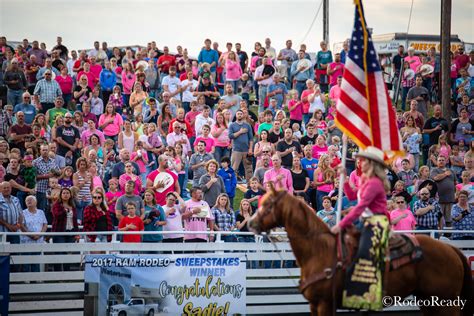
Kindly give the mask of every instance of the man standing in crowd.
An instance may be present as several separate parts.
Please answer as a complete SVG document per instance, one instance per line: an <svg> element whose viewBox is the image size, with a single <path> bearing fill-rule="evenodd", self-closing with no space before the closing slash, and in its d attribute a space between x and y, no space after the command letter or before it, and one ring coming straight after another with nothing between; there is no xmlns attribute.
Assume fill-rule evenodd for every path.
<svg viewBox="0 0 474 316"><path fill-rule="evenodd" d="M447 120L441 116L442 112L441 106L438 104L433 107L433 116L428 119L425 123L423 129L423 133L429 136L429 143L424 142L423 147L423 154L424 159L423 161L425 165L428 158L428 149L432 146L438 143L439 136L443 133L447 133L449 130L449 124Z"/></svg>
<svg viewBox="0 0 474 316"><path fill-rule="evenodd" d="M25 122L26 124L31 125L36 115L36 110L35 106L30 103L31 101L31 96L28 92L24 92L22 96L23 102L20 103L15 105L14 110L14 114L15 114L20 111L24 113L25 115Z"/></svg>
<svg viewBox="0 0 474 316"><path fill-rule="evenodd" d="M330 63L328 67L327 72L330 77L330 86L333 87L337 85L338 78L340 77L342 78L343 73L344 69L344 65L341 61L341 57L339 53L334 54L334 62Z"/></svg>
<svg viewBox="0 0 474 316"><path fill-rule="evenodd" d="M294 62L291 67L291 76L294 82L296 80L295 88L298 92L298 96L301 97L302 92L306 89L306 81L309 79L313 79L314 73L311 62L309 60L309 67L300 64L299 62L305 59L305 52L301 49L298 54L298 62Z"/></svg>
<svg viewBox="0 0 474 316"><path fill-rule="evenodd" d="M207 231L209 227L210 232L214 232L214 219L210 207L206 201L202 200L203 195L201 188L197 187L193 187L190 192L191 194L191 199L185 202L186 208L185 214L183 214L184 224L185 230L190 232L195 231ZM213 235L209 235L203 234L186 234L184 238L186 242L204 242L211 241L215 238Z"/></svg>
<svg viewBox="0 0 474 316"><path fill-rule="evenodd" d="M125 164L130 161L130 153L128 149L124 148L122 149L121 149L119 154L120 160L119 162L114 165L112 172L112 178L114 178L118 180L120 176L121 175L125 173ZM132 172L136 175L140 175L140 171L139 167L135 161L131 161L134 171Z"/></svg>
<svg viewBox="0 0 474 316"><path fill-rule="evenodd" d="M34 95L36 100L37 106L39 105L41 113L45 114L48 110L54 107L54 102L58 96L62 96L62 92L58 83L54 80L52 80L52 74L51 70L46 70L44 74L44 78L38 81L34 90Z"/></svg>
<svg viewBox="0 0 474 316"><path fill-rule="evenodd" d="M200 178L206 173L206 168L205 168L207 161L214 159L212 155L206 152L206 143L203 141L199 141L196 147L196 152L191 156L189 164L191 169L193 172L193 184L192 182L193 187L198 187Z"/></svg>
<svg viewBox="0 0 474 316"><path fill-rule="evenodd" d="M249 59L247 54L246 52L241 50L241 45L240 43L236 43L235 45L236 51L237 56L240 63L241 68L243 73L246 73L248 69L248 63Z"/></svg>
<svg viewBox="0 0 474 316"><path fill-rule="evenodd" d="M277 72L276 72L273 77L273 82L268 86L267 93L268 98L272 98L276 100L277 102L276 106L276 110L282 109L284 107L282 106L286 104L286 95L289 93L285 84L281 82L281 75Z"/></svg>
<svg viewBox="0 0 474 316"><path fill-rule="evenodd" d="M250 179L252 175L252 165L251 158L253 154L253 136L252 127L248 123L243 120L244 116L242 109L236 112L236 121L231 123L229 127L229 137L232 141L232 154L231 158L233 170L239 170L241 162L243 162L245 171L245 176L247 183Z"/></svg>
<svg viewBox="0 0 474 316"><path fill-rule="evenodd" d="M275 188L275 189L279 190L283 190L291 194L293 193L293 182L291 172L287 169L283 168L281 163L282 163L280 156L276 154L272 156L272 160L273 166L270 170L266 171L264 175L264 179L263 183L265 188L268 183L271 182Z"/></svg>
<svg viewBox="0 0 474 316"><path fill-rule="evenodd" d="M199 66L201 68L203 63L207 63L211 66L210 67L211 74L213 78L213 82L215 82L216 78L216 68L219 58L219 56L216 50L211 49L211 41L210 39L206 39L204 43L204 47L200 52L198 56L198 60Z"/></svg>
<svg viewBox="0 0 474 316"><path fill-rule="evenodd" d="M284 139L278 142L276 148L278 154L281 158L283 168L291 169L293 161L293 157L301 155L301 147L298 141L293 140L293 131L289 128L284 131Z"/></svg>
<svg viewBox="0 0 474 316"><path fill-rule="evenodd" d="M155 194L156 203L162 206L166 204L166 197L169 192L176 192L179 196L180 192L180 187L178 182L178 178L176 174L168 169L168 157L163 154L158 157L158 169L152 172L147 176L146 187L153 190ZM156 179L159 175L159 180L157 181Z"/></svg>
<svg viewBox="0 0 474 316"><path fill-rule="evenodd" d="M21 152L23 154L25 150L25 138L29 137L32 133L31 125L25 124L25 115L24 113L20 111L21 112L17 112L16 117L17 123L11 127L10 134L11 139L12 141Z"/></svg>
<svg viewBox="0 0 474 316"><path fill-rule="evenodd" d="M64 117L64 125L56 128L56 140L58 144L58 150L60 155L65 157L67 162L69 161L71 165L75 166L75 163L78 158L80 138L79 130L74 126L72 126L72 122L73 118L72 114L68 112Z"/></svg>
<svg viewBox="0 0 474 316"><path fill-rule="evenodd" d="M67 47L62 44L62 37L58 36L57 39L57 45L53 47L53 50L58 50L59 52L59 57L66 61L68 60L68 51Z"/></svg>
<svg viewBox="0 0 474 316"><path fill-rule="evenodd" d="M254 175L259 181L260 185L263 185L264 177L266 171L270 170L270 152L264 152L263 156L262 157L262 162L261 167L257 168L254 173Z"/></svg>
<svg viewBox="0 0 474 316"><path fill-rule="evenodd" d="M0 232L15 232L19 231L21 226L23 222L22 210L19 199L16 197L11 195L12 188L10 182L5 181L0 184L1 193L0 198ZM7 242L14 244L19 244L20 239L19 236L7 236Z"/></svg>
<svg viewBox="0 0 474 316"><path fill-rule="evenodd" d="M441 214L441 209L438 203L435 199L430 197L430 191L426 188L420 189L420 200L416 201L413 206L413 212L414 212L417 224L416 227L417 230L434 230L438 229L439 223L439 217Z"/></svg>
<svg viewBox="0 0 474 316"><path fill-rule="evenodd" d="M293 62L297 60L298 57L296 51L292 49L292 41L287 39L286 44L286 48L280 50L279 54L278 55L277 60L281 61L282 66L284 66L286 71L285 72L289 82L291 82L290 70Z"/></svg>
<svg viewBox="0 0 474 316"><path fill-rule="evenodd" d="M424 119L425 118L426 119L428 111L429 92L426 88L422 86L423 82L423 78L420 76L416 76L415 86L411 88L408 92L407 97L407 102L412 102L410 101L415 100L417 101L418 111L422 113Z"/></svg>
<svg viewBox="0 0 474 316"><path fill-rule="evenodd" d="M54 176L52 172L59 172L59 167L54 160L49 157L50 149L48 145L44 144L40 146L40 156L33 161L33 165L36 169L37 173L36 180L36 195L38 203L38 208L42 210L46 213L48 209L47 206L48 201L47 196L47 192L49 189L49 179ZM51 214L47 214L47 218L51 219Z"/></svg>
<svg viewBox="0 0 474 316"><path fill-rule="evenodd" d="M454 174L450 169L446 167L446 157L440 154L437 159L437 167L431 170L430 177L437 183L439 197L439 201L446 226L450 228L452 223L451 212L451 208L455 201L455 197L454 196L455 192L456 178Z"/></svg>
<svg viewBox="0 0 474 316"><path fill-rule="evenodd" d="M4 75L3 79L8 88L7 93L8 104L15 105L20 103L23 93L28 87L27 81L24 73L22 69L18 65L18 59L14 58L11 62L11 65L7 69Z"/></svg>
<svg viewBox="0 0 474 316"><path fill-rule="evenodd" d="M226 105L227 110L229 108L232 113L232 117L234 117L237 111L240 107L240 102L242 99L239 95L235 94L234 91L232 84L227 84L225 85L225 89L226 95L222 96L222 100L224 100Z"/></svg>
<svg viewBox="0 0 474 316"><path fill-rule="evenodd" d="M56 118L59 116L63 116L68 112L67 109L63 108L64 101L62 97L58 96L55 100L54 103L54 107L46 111L45 120L47 124L51 127L55 124Z"/></svg>
<svg viewBox="0 0 474 316"><path fill-rule="evenodd" d="M258 82L258 96L259 104L258 111L259 113L264 111L264 106L266 97L267 97L268 88L273 82L273 76L269 74L263 74L263 71L265 66L268 62L268 58L263 58L262 64L256 68L254 75L254 80Z"/></svg>
<svg viewBox="0 0 474 316"><path fill-rule="evenodd" d="M119 221L124 217L128 215L127 209L126 205L129 203L133 203L136 208L136 215L140 217L143 221L145 214L144 203L141 197L134 194L135 187L136 183L132 180L128 180L125 185L125 194L118 198L115 206L116 216Z"/></svg>

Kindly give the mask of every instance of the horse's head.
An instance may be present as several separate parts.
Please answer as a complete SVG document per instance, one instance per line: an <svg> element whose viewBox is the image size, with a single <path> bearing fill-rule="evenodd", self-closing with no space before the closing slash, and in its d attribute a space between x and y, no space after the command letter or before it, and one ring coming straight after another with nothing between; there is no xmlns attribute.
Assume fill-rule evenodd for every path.
<svg viewBox="0 0 474 316"><path fill-rule="evenodd" d="M283 225L282 220L282 199L288 194L284 191L277 191L271 184L269 191L263 196L259 207L257 211L248 222L248 226L250 230L257 234L270 231L270 229Z"/></svg>

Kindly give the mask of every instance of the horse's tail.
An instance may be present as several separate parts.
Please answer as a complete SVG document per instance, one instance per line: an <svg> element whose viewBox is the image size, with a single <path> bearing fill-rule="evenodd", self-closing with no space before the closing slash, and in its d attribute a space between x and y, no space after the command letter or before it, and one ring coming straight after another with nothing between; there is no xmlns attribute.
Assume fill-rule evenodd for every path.
<svg viewBox="0 0 474 316"><path fill-rule="evenodd" d="M474 308L473 299L474 295L473 282L471 268L468 263L467 259L463 253L457 248L453 247L456 252L461 260L463 265L464 270L463 283L460 298L466 302L461 314L468 316L472 316L474 313Z"/></svg>

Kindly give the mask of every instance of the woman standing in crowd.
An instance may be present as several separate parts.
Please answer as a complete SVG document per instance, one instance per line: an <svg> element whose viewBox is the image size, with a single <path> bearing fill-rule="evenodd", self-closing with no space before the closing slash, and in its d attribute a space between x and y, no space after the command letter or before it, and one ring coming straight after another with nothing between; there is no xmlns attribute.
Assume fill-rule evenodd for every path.
<svg viewBox="0 0 474 316"><path fill-rule="evenodd" d="M306 169L302 169L300 157L294 155L291 171L293 182L293 192L295 196L299 196L304 197L305 201L309 202L309 197L307 196L307 192L310 186L310 179Z"/></svg>
<svg viewBox="0 0 474 316"><path fill-rule="evenodd" d="M89 138L88 142L89 144L88 146L84 148L83 157L88 157L89 156L89 152L93 150L97 153L98 158L102 160L103 162L104 155L104 151L101 145L100 138L96 134L92 134Z"/></svg>
<svg viewBox="0 0 474 316"><path fill-rule="evenodd" d="M269 134L267 130L262 130L259 136L260 140L254 145L254 155L256 158L256 166L257 168L261 166L261 162L263 155L268 155L272 156L275 152L275 146L268 139Z"/></svg>
<svg viewBox="0 0 474 316"><path fill-rule="evenodd" d="M64 104L67 106L72 99L73 89L73 81L72 77L68 74L68 70L67 67L63 67L60 72L60 75L55 77L55 79L58 83L62 92L62 96L64 100Z"/></svg>
<svg viewBox="0 0 474 316"><path fill-rule="evenodd" d="M242 199L240 203L239 209L236 216L236 228L241 232L249 232L247 224L252 215L252 208L250 202L246 199ZM241 242L254 242L255 240L254 236L248 235L242 235L237 238Z"/></svg>
<svg viewBox="0 0 474 316"><path fill-rule="evenodd" d="M186 206L184 200L175 192L169 192L166 196L166 203L163 207L166 217L166 225L163 226L163 231L184 231L183 224L183 216L190 216L191 214L185 215ZM184 234L176 233L171 234L165 234L163 237L163 242L170 243L182 243L184 239Z"/></svg>
<svg viewBox="0 0 474 316"><path fill-rule="evenodd" d="M55 202L52 206L52 232L78 232L78 222L77 213L72 192L69 188L61 188L59 196L59 200ZM80 239L79 235L75 236L71 235L56 235L52 237L54 243L72 243Z"/></svg>
<svg viewBox="0 0 474 316"><path fill-rule="evenodd" d="M165 139L166 141L166 135L168 134L170 122L174 119L173 118L171 111L170 106L168 103L164 103L161 109L161 113L158 117L157 121L157 125L164 144L166 144Z"/></svg>
<svg viewBox="0 0 474 316"><path fill-rule="evenodd" d="M35 196L30 195L26 197L25 203L27 208L23 210L22 214L24 220L20 228L22 232L28 232L34 234L28 235L24 235L20 236L20 244L41 244L45 243L44 236L36 235L34 233L41 233L46 232L48 223L45 216L43 210L37 209L37 201ZM40 264L27 264L22 266L24 272L40 272ZM40 254L39 252L34 254Z"/></svg>
<svg viewBox="0 0 474 316"><path fill-rule="evenodd" d="M462 108L459 112L459 118L454 121L451 126L450 139L452 143L456 143L463 139L465 143L470 143L472 136L474 133L473 128L474 130L474 121L469 118L469 114L467 108Z"/></svg>
<svg viewBox="0 0 474 316"><path fill-rule="evenodd" d="M19 198L22 208L26 207L25 203L25 199L28 194L36 194L36 190L32 188L28 188L25 180L25 176L24 167L20 164L20 160L17 156L11 155L10 162L6 169L6 173L4 176L4 180L9 182L12 188L11 194Z"/></svg>
<svg viewBox="0 0 474 316"><path fill-rule="evenodd" d="M115 112L115 107L109 103L105 109L105 113L101 115L99 119L98 124L100 128L103 132L106 137L112 139L115 143L118 139L118 135L122 129L123 121L122 116Z"/></svg>
<svg viewBox="0 0 474 316"><path fill-rule="evenodd" d="M128 120L124 120L123 130L119 133L118 138L118 149L120 150L124 148L128 150L131 153L135 152L134 151L136 142L137 142L139 137L137 133L132 130L132 123Z"/></svg>
<svg viewBox="0 0 474 316"><path fill-rule="evenodd" d="M232 85L234 93L238 91L239 82L242 75L242 70L239 62L237 59L235 52L231 51L228 55L225 64L226 80L226 84L229 83Z"/></svg>
<svg viewBox="0 0 474 316"><path fill-rule="evenodd" d="M82 104L85 102L90 102L90 101L92 97L92 90L89 85L88 82L88 77L85 75L81 75L74 90L73 94L78 110L82 110Z"/></svg>
<svg viewBox="0 0 474 316"><path fill-rule="evenodd" d="M87 124L84 120L82 112L78 111L75 111L74 114L74 119L72 123L72 125L78 129L80 135L86 128L87 130Z"/></svg>
<svg viewBox="0 0 474 316"><path fill-rule="evenodd" d="M77 211L77 218L81 223L83 219L83 212L85 207L91 203L92 199L91 190L92 192L92 176L89 171L89 166L88 162L85 157L80 157L76 163L76 168L77 172L73 176L73 182L75 187L79 190L76 197L77 205L76 203Z"/></svg>
<svg viewBox="0 0 474 316"><path fill-rule="evenodd" d="M140 82L136 82L133 87L134 87L133 91L130 96L130 107L132 111L134 117L138 116L139 115L143 115L143 104L146 99L147 99L148 95L149 94L145 91L144 91L142 86Z"/></svg>
<svg viewBox="0 0 474 316"><path fill-rule="evenodd" d="M132 92L133 86L136 80L136 76L133 69L133 65L131 60L127 60L127 63L125 64L121 75L123 88L123 94L124 102L125 106L129 106L130 102L130 97Z"/></svg>
<svg viewBox="0 0 474 316"><path fill-rule="evenodd" d="M203 200L207 202L210 205L215 205L218 195L222 193L226 193L225 189L225 185L221 177L217 173L219 167L217 161L211 160L206 163L206 169L207 173L202 176L199 181L199 185L203 192Z"/></svg>
<svg viewBox="0 0 474 316"><path fill-rule="evenodd" d="M40 134L40 136L45 138L48 142L51 140L51 127L47 124L46 119L44 114L40 113L38 113L33 121L32 125L39 125L41 129Z"/></svg>
<svg viewBox="0 0 474 316"><path fill-rule="evenodd" d="M108 104L112 104L115 110L118 114L122 114L122 111L124 104L123 98L120 86L116 85L113 89L112 93L109 97L108 102L105 103Z"/></svg>
<svg viewBox="0 0 474 316"><path fill-rule="evenodd" d="M228 124L226 121L222 112L218 112L216 115L216 120L211 129L211 134L214 140L215 149L214 156L217 162L220 163L222 157L228 157L230 153L230 140L228 130Z"/></svg>
<svg viewBox="0 0 474 316"><path fill-rule="evenodd" d="M113 231L113 225L112 221L107 205L105 197L103 190L94 190L92 198L92 203L84 208L84 232L104 232ZM105 235L100 234L96 235L87 235L86 240L89 242L104 242L111 241L111 235Z"/></svg>
<svg viewBox="0 0 474 316"><path fill-rule="evenodd" d="M163 231L163 227L167 224L165 211L161 206L156 203L155 195L152 189L145 190L143 201L144 203L145 212L144 223L145 231L152 231L159 232ZM143 236L143 242L161 242L163 239L163 235L159 233L150 235L147 234Z"/></svg>
<svg viewBox="0 0 474 316"><path fill-rule="evenodd" d="M314 180L314 184L317 188L316 193L316 210L322 209L322 198L327 195L333 190L333 186L335 174L334 170L330 166L330 156L325 154L320 157L317 169L314 172L313 178Z"/></svg>
<svg viewBox="0 0 474 316"><path fill-rule="evenodd" d="M137 195L141 195L140 194L142 190L142 182L139 176L135 175L134 172L134 168L132 162L128 161L130 162L125 163L125 173L121 174L119 178L119 182L120 188L123 194L125 194L125 187L127 182L131 180L135 182L135 186L133 194Z"/></svg>
<svg viewBox="0 0 474 316"><path fill-rule="evenodd" d="M228 196L226 193L222 193L217 196L216 202L214 206L211 210L214 218L214 231L225 231L229 232L234 230L236 222L234 213L230 205L230 201ZM236 241L234 235L221 235L221 239L225 242L232 242Z"/></svg>
<svg viewBox="0 0 474 316"><path fill-rule="evenodd" d="M474 230L474 205L468 203L469 193L465 190L461 190L458 194L458 203L454 205L452 209L453 227L454 230ZM453 239L458 240L474 240L474 234L462 233L453 233Z"/></svg>

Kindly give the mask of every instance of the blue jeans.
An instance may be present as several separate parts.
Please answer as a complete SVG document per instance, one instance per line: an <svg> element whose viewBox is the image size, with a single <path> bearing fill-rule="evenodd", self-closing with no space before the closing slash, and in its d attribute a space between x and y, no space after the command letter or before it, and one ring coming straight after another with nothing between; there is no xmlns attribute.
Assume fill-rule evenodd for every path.
<svg viewBox="0 0 474 316"><path fill-rule="evenodd" d="M182 102L182 105L186 113L190 111L190 102Z"/></svg>
<svg viewBox="0 0 474 316"><path fill-rule="evenodd" d="M13 107L18 104L22 102L22 95L24 91L22 89L18 90L16 90L8 89L7 93L7 97L8 103L9 104L13 105Z"/></svg>
<svg viewBox="0 0 474 316"><path fill-rule="evenodd" d="M38 209L42 210L46 213L48 209L48 203L46 193L38 192L36 192L37 206Z"/></svg>
<svg viewBox="0 0 474 316"><path fill-rule="evenodd" d="M220 164L222 158L225 157L230 157L230 151L228 147L224 147L216 146L215 148L214 157L216 161Z"/></svg>
<svg viewBox="0 0 474 316"><path fill-rule="evenodd" d="M266 86L259 85L258 94L259 99L258 112L259 113L263 112L265 110L264 105L265 100L267 95L268 89L268 87Z"/></svg>
<svg viewBox="0 0 474 316"><path fill-rule="evenodd" d="M302 98L301 97L302 92L306 89L306 82L304 81L296 81L295 88L298 92L298 98Z"/></svg>
<svg viewBox="0 0 474 316"><path fill-rule="evenodd" d="M225 84L229 84L232 85L234 93L236 93L237 95L240 80L230 80L225 82L227 83Z"/></svg>
<svg viewBox="0 0 474 316"><path fill-rule="evenodd" d="M23 191L20 191L20 189L17 193L17 198L19 199L22 209L26 209L26 207L25 200L28 195L28 193ZM44 212L44 209L40 209L43 210Z"/></svg>
<svg viewBox="0 0 474 316"><path fill-rule="evenodd" d="M402 92L402 98L401 103L402 111L405 111L406 107L406 100L408 92L411 87L403 87Z"/></svg>
<svg viewBox="0 0 474 316"><path fill-rule="evenodd" d="M91 203L91 201L76 201L76 206L77 216L78 222L79 220L82 225L84 211L85 207Z"/></svg>

